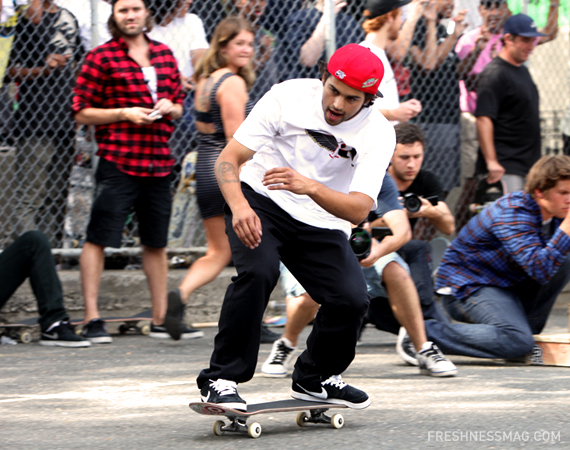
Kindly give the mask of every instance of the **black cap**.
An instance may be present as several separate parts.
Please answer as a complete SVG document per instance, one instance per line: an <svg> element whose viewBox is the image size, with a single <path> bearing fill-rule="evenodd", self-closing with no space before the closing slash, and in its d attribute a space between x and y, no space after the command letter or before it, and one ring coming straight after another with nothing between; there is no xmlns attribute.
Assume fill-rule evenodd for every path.
<svg viewBox="0 0 570 450"><path fill-rule="evenodd" d="M381 16L399 8L411 2L411 0L367 0L363 14L366 19L372 19Z"/></svg>

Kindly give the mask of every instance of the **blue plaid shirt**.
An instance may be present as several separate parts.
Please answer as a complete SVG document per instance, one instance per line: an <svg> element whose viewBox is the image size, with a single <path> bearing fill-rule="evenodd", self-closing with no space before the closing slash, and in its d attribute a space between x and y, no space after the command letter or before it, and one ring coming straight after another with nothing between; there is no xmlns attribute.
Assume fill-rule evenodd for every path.
<svg viewBox="0 0 570 450"><path fill-rule="evenodd" d="M527 194L521 190L504 196L486 208L471 220L459 233L445 253L438 271L435 290L450 286L453 295L458 299L466 298L482 287L489 286L509 288L530 277L541 284L545 284L556 272L570 251L570 237L558 228L562 219L552 218L552 235L545 235L542 230L542 216L539 205Z"/></svg>

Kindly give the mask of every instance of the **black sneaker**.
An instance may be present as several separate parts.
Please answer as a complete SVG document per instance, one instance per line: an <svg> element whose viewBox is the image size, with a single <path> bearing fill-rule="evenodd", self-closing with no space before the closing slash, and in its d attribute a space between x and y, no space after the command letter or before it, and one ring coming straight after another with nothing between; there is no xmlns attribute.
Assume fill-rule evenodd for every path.
<svg viewBox="0 0 570 450"><path fill-rule="evenodd" d="M342 404L354 409L364 409L370 405L370 400L368 395L363 391L353 387L343 382L340 375L335 375L320 383L316 382L311 385L301 386L299 383L293 382L291 394L293 398L307 401L327 403Z"/></svg>
<svg viewBox="0 0 570 450"><path fill-rule="evenodd" d="M203 337L204 333L200 330L194 329L182 324L180 328L180 339L193 339ZM151 329L149 335L150 337L162 339L168 339L172 337L164 325L155 325L151 323Z"/></svg>
<svg viewBox="0 0 570 450"><path fill-rule="evenodd" d="M181 329L183 325L183 321L185 305L182 302L179 289L174 289L168 293L167 304L167 310L165 318L164 326L172 339L176 340L180 340L182 335Z"/></svg>
<svg viewBox="0 0 570 450"><path fill-rule="evenodd" d="M410 365L417 366L419 365L416 355L416 351L414 346L410 339L408 334L405 328L401 326L398 336L396 346L396 350L399 355L404 361Z"/></svg>
<svg viewBox="0 0 570 450"><path fill-rule="evenodd" d="M72 348L87 347L91 347L91 341L77 335L73 326L67 321L61 321L58 325L41 333L40 342L39 340L40 345L49 346L72 347Z"/></svg>
<svg viewBox="0 0 570 450"><path fill-rule="evenodd" d="M81 337L85 338L92 343L100 344L107 343L112 343L113 339L106 329L105 322L100 319L93 319L88 323L83 326L81 333Z"/></svg>
<svg viewBox="0 0 570 450"><path fill-rule="evenodd" d="M275 342L276 340L280 339L281 335L278 334L273 332L264 324L262 324L261 327L261 336L260 343L267 343L271 344Z"/></svg>
<svg viewBox="0 0 570 450"><path fill-rule="evenodd" d="M246 401L241 398L237 392L237 384L232 381L220 379L216 380L209 380L201 387L201 398L202 402L214 403L224 407L236 409L242 411L247 411L247 406Z"/></svg>

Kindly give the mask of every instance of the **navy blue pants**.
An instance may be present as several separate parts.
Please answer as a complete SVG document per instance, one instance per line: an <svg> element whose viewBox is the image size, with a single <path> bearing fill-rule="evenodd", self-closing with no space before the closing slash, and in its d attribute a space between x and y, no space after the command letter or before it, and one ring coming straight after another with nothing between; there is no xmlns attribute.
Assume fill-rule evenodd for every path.
<svg viewBox="0 0 570 450"><path fill-rule="evenodd" d="M347 235L340 231L314 227L295 220L268 198L256 193L248 188L243 188L244 195L260 219L263 233L261 243L256 249L250 250L239 240L232 227L232 214L226 204L226 228L232 251L233 260L237 273L227 290L220 314L219 329L209 367L201 372L197 380L199 388L209 379L225 379L240 383L248 381L253 377L257 363L260 340L260 324L271 293L279 278L279 260L283 262L316 302L321 305L311 333L307 341L307 348L299 357L295 365L293 380L323 379L342 373L354 359L356 344L363 317L367 310L369 302L365 280L360 266L348 243Z"/></svg>

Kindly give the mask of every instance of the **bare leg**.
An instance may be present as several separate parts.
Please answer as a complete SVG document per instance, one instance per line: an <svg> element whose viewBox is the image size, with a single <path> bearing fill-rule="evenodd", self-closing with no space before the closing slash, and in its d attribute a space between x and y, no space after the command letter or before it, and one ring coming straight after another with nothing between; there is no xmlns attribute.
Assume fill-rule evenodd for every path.
<svg viewBox="0 0 570 450"><path fill-rule="evenodd" d="M80 266L81 280L85 306L85 316L84 323L88 323L89 321L100 317L98 312L97 301L101 278L104 267L104 247L89 242L85 242L80 258Z"/></svg>
<svg viewBox="0 0 570 450"><path fill-rule="evenodd" d="M186 303L189 297L196 289L213 281L228 264L231 260L231 251L228 239L225 233L225 222L222 215L203 220L206 235L208 250L204 256L200 258L192 264L186 276L179 287L182 302Z"/></svg>
<svg viewBox="0 0 570 450"><path fill-rule="evenodd" d="M143 246L143 269L147 279L151 296L152 307L153 311L153 323L156 325L163 325L164 319L166 312L167 284L167 276L168 268L166 250L163 248L157 249Z"/></svg>
<svg viewBox="0 0 570 450"><path fill-rule="evenodd" d="M388 298L393 312L397 320L407 331L413 344L417 351L421 350L423 345L427 340L424 322L418 294L412 279L405 269L395 262L390 262L384 269L382 276L388 294Z"/></svg>
<svg viewBox="0 0 570 450"><path fill-rule="evenodd" d="M287 319L282 337L287 338L292 344L296 348L298 337L303 330L315 316L320 305L317 303L305 292L305 293L297 297L288 296L286 300L287 314Z"/></svg>

